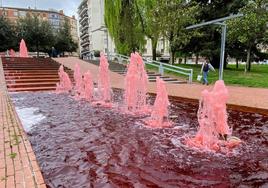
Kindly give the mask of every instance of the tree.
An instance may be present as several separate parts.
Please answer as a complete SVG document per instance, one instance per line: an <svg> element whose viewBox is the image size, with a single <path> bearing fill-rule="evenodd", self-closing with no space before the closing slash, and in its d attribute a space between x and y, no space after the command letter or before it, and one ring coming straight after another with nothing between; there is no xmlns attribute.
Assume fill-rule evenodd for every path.
<svg viewBox="0 0 268 188"><path fill-rule="evenodd" d="M16 49L18 45L17 46L18 42L16 35L15 27L11 24L10 23L5 17L1 16L0 17L0 51L4 51L9 49L12 48Z"/></svg>
<svg viewBox="0 0 268 188"><path fill-rule="evenodd" d="M160 39L161 29L161 19L162 19L159 13L159 6L157 6L158 2L157 0L138 0L134 3L136 3L136 8L141 24L142 30L145 34L151 41L152 47L152 52L153 60L156 60L157 53L156 50L159 37Z"/></svg>
<svg viewBox="0 0 268 188"><path fill-rule="evenodd" d="M234 42L237 40L246 47L247 56L246 63L245 72L250 71L251 67L251 56L253 48L256 48L256 45L260 43L265 42L265 37L267 34L267 28L268 12L267 10L268 0L256 0L254 1L248 1L247 5L244 7L240 9L240 12L244 14L244 16L245 17L234 20L229 21L228 23L229 29L228 36L230 41Z"/></svg>
<svg viewBox="0 0 268 188"><path fill-rule="evenodd" d="M197 6L193 3L188 3L187 4L185 0L159 0L158 3L158 8L160 13L161 21L161 27L162 35L168 39L169 41L171 56L171 60L172 64L174 63L175 59L175 52L179 50L181 50L187 45L191 38L192 34L190 31L186 30L186 27L196 22L195 18L198 12L198 6Z"/></svg>
<svg viewBox="0 0 268 188"><path fill-rule="evenodd" d="M48 22L44 20L43 20L36 15L32 16L28 14L25 18L20 18L17 24L18 38L23 38L26 42L29 50L32 51L36 51L37 53L38 58L39 56L39 52L42 51L46 51L53 46L53 41L54 37L52 28Z"/></svg>
<svg viewBox="0 0 268 188"><path fill-rule="evenodd" d="M137 12L137 6L134 0L123 0L125 1L117 0L105 0L105 23L111 36L115 43L118 52L127 55L133 51L140 50L144 47L145 41L145 36L142 30L141 24Z"/></svg>
<svg viewBox="0 0 268 188"><path fill-rule="evenodd" d="M71 27L69 22L66 18L63 25L56 34L55 39L56 37L55 43L55 47L56 49L64 54L64 52L72 52L77 50L77 48L78 44L75 43L72 38L71 33Z"/></svg>
<svg viewBox="0 0 268 188"><path fill-rule="evenodd" d="M194 36L192 40L195 41L195 45L200 48L194 52L208 58L210 62L213 66L217 68L219 67L220 59L221 36L221 30L219 26L215 25L209 25L199 29L200 35ZM199 6L199 13L197 17L198 22L203 22L227 16L238 13L239 9L245 5L246 0L212 0L209 4L209 0L193 0L190 2L196 2ZM228 46L225 47L228 49ZM227 31L228 33L228 28Z"/></svg>

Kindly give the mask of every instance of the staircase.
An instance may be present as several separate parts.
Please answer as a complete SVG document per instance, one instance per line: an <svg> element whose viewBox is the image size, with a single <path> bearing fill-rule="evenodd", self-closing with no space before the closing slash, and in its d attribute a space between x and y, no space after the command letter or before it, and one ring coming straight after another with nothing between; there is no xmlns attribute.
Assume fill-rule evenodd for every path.
<svg viewBox="0 0 268 188"><path fill-rule="evenodd" d="M61 65L49 58L2 58L4 73L7 86L9 92L32 91L39 91L56 90L56 83L59 82L58 70ZM73 71L65 67L64 69L69 75L72 80L73 77Z"/></svg>
<svg viewBox="0 0 268 188"><path fill-rule="evenodd" d="M156 82L156 77L160 76L159 77L163 80L168 83L172 83L176 84L187 83L187 81L182 81L175 78L172 78L168 76L164 76L158 73L152 72L154 71L148 71L147 69L147 73L149 82ZM109 61L109 69L113 72L123 75L125 75L127 71L127 69L126 65L117 63L115 62ZM96 65L99 66L99 61L95 60L90 60L86 62L88 62Z"/></svg>

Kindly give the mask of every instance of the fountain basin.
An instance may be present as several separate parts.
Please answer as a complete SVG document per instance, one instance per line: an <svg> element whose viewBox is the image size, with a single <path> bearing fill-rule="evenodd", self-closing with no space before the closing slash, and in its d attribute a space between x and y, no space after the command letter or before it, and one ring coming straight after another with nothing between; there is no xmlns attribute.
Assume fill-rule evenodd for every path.
<svg viewBox="0 0 268 188"><path fill-rule="evenodd" d="M245 186L254 187L267 186L268 168L268 116L255 113L250 113L233 110L228 110L229 116L228 123L233 129L233 135L243 140L242 144L229 153L219 152L206 152L188 147L185 143L186 139L195 135L198 124L196 115L198 107L197 103L170 99L170 114L173 118L173 126L169 128L153 129L144 126L144 119L149 118L143 115L137 116L122 113L115 108L92 106L86 101L77 101L65 94L60 95L44 92L22 93L10 94L17 108L38 108L36 115L41 115L45 117L34 125L27 133L48 187L168 187L241 187ZM120 103L123 97L121 91L114 90L114 101ZM155 98L151 96L149 100L153 102Z"/></svg>

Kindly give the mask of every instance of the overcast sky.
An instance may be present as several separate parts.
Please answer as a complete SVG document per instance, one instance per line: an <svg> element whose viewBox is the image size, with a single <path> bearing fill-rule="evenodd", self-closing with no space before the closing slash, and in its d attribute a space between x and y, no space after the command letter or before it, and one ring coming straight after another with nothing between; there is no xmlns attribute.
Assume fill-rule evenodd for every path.
<svg viewBox="0 0 268 188"><path fill-rule="evenodd" d="M47 10L50 8L52 8L58 10L64 10L64 13L69 16L75 15L77 18L77 16L76 12L79 5L82 0L36 0L37 8L38 9L43 9ZM0 0L3 4L3 6L8 7L15 7L28 8L29 6L32 8L36 7L35 6L35 0Z"/></svg>

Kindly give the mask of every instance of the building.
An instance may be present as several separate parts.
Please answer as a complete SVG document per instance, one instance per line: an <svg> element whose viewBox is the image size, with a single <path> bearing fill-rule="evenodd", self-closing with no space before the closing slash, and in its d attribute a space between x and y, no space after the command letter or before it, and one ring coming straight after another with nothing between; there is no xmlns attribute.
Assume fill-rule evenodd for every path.
<svg viewBox="0 0 268 188"><path fill-rule="evenodd" d="M99 51L107 53L113 53L115 52L115 48L114 44L105 27L104 18L104 0L83 0L78 8L79 22L80 48L81 52L81 56L85 58L94 56L94 52Z"/></svg>
<svg viewBox="0 0 268 188"><path fill-rule="evenodd" d="M79 22L79 31L80 45L81 55L83 58L92 57L95 51L101 51L107 53L107 52L111 53L115 53L116 51L115 45L105 27L104 18L104 0L83 0L78 8ZM168 40L160 39L157 46L157 51L161 56L169 58L169 45ZM151 40L148 39L142 56L148 57L152 57L152 49Z"/></svg>
<svg viewBox="0 0 268 188"><path fill-rule="evenodd" d="M70 17L65 15L64 14L63 10L58 11L53 9L46 10L32 9L29 6L28 10L27 8L22 8L4 7L0 7L0 16L4 16L9 19L12 23L16 23L19 18L22 18L27 16L28 15L32 16L33 15L37 15L40 19L48 21L51 25L55 31L61 29L59 28L63 26L66 18L69 22L71 27L71 33L73 40L77 43L79 43L77 25L77 21L75 17L75 16Z"/></svg>

